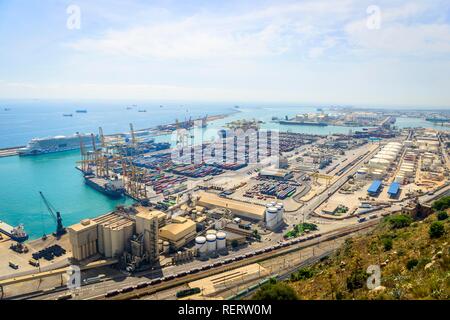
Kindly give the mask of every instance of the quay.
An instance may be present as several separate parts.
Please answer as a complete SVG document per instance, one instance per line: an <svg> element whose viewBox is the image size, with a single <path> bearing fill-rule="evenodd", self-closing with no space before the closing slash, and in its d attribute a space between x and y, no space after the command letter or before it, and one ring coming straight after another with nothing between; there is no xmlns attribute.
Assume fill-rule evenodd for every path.
<svg viewBox="0 0 450 320"><path fill-rule="evenodd" d="M3 157L15 156L19 154L18 153L19 149L23 148L25 146L18 146L20 147L16 147L4 148L0 149L0 158Z"/></svg>

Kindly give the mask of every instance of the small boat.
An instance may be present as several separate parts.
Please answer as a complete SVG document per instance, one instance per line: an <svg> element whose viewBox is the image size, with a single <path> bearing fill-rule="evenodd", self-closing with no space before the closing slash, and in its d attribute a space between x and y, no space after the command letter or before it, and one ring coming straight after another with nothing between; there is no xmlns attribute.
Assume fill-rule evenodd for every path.
<svg viewBox="0 0 450 320"><path fill-rule="evenodd" d="M63 114L64 117L73 117L73 114Z"/></svg>
<svg viewBox="0 0 450 320"><path fill-rule="evenodd" d="M76 113L87 113L87 110L81 109L83 110L79 109L81 110L76 110Z"/></svg>
<svg viewBox="0 0 450 320"><path fill-rule="evenodd" d="M131 110L133 108L131 107L126 107L127 110Z"/></svg>
<svg viewBox="0 0 450 320"><path fill-rule="evenodd" d="M145 110L138 110L138 112L145 113L143 112L147 112L147 110L143 109Z"/></svg>
<svg viewBox="0 0 450 320"><path fill-rule="evenodd" d="M4 108L4 111L11 111L11 109L9 108Z"/></svg>

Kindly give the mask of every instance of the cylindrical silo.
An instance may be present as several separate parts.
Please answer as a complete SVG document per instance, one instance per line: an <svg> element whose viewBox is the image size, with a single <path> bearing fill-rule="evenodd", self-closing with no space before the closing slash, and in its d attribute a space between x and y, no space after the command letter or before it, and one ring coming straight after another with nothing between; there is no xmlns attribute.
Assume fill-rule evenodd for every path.
<svg viewBox="0 0 450 320"><path fill-rule="evenodd" d="M212 234L210 235L216 235L217 233L218 232L214 229L211 229L206 231L206 235Z"/></svg>
<svg viewBox="0 0 450 320"><path fill-rule="evenodd" d="M163 253L167 254L168 252L169 254L170 243L166 241L164 241L163 244Z"/></svg>
<svg viewBox="0 0 450 320"><path fill-rule="evenodd" d="M272 229L276 226L278 218L277 215L278 215L278 211L277 208L273 207L271 207L266 209L266 226L268 229Z"/></svg>
<svg viewBox="0 0 450 320"><path fill-rule="evenodd" d="M216 238L217 236L217 249L218 251L222 251L226 250L226 233L221 231L222 232L218 232Z"/></svg>
<svg viewBox="0 0 450 320"><path fill-rule="evenodd" d="M217 239L216 235L212 234L209 234L206 236L207 246L208 253L214 253L216 251Z"/></svg>
<svg viewBox="0 0 450 320"><path fill-rule="evenodd" d="M163 240L159 239L158 242L158 252L162 252L163 250Z"/></svg>
<svg viewBox="0 0 450 320"><path fill-rule="evenodd" d="M208 250L206 242L206 237L200 236L195 238L195 248L198 250L198 254L201 255L205 254Z"/></svg>

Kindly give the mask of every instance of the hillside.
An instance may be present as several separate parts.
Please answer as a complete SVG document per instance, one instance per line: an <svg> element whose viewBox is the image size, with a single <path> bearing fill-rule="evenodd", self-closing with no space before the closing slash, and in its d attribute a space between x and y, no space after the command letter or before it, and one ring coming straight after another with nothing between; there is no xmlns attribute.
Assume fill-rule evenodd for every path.
<svg viewBox="0 0 450 320"><path fill-rule="evenodd" d="M450 270L449 241L450 219L442 210L439 214L435 213L422 221L413 221L409 217L400 215L388 217L369 234L348 239L336 254L308 268L301 269L291 276L291 280L286 282L295 292L297 299L433 299L440 299L444 300L450 298ZM381 269L381 285L371 291L367 287L367 279L370 275L365 272L370 265L379 265ZM266 287L254 296L264 300L264 291L271 293L272 288ZM430 236L430 226L433 231ZM278 284L272 284L275 288Z"/></svg>

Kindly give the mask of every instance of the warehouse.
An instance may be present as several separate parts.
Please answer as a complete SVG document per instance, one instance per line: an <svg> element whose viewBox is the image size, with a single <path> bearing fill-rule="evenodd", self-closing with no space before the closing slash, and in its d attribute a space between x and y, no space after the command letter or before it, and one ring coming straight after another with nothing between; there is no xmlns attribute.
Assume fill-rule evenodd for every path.
<svg viewBox="0 0 450 320"><path fill-rule="evenodd" d="M375 180L371 185L368 190L369 195L374 196L378 195L380 193L382 185L382 181L380 180Z"/></svg>
<svg viewBox="0 0 450 320"><path fill-rule="evenodd" d="M259 176L262 178L277 180L288 180L292 178L292 174L289 170L271 168L267 168L260 171Z"/></svg>
<svg viewBox="0 0 450 320"><path fill-rule="evenodd" d="M265 211L265 207L260 205L252 204L226 198L220 197L214 194L205 192L200 192L199 197L198 204L205 207L209 209L220 208L228 209L234 214L248 220L257 221L264 221Z"/></svg>
<svg viewBox="0 0 450 320"><path fill-rule="evenodd" d="M178 216L173 218L172 219L171 223L166 225L159 230L159 236L163 241L168 241L171 247L176 250L194 240L196 235L196 223L190 219Z"/></svg>
<svg viewBox="0 0 450 320"><path fill-rule="evenodd" d="M393 182L390 186L387 193L391 197L389 198L393 198L397 197L400 191L400 184L397 182Z"/></svg>

